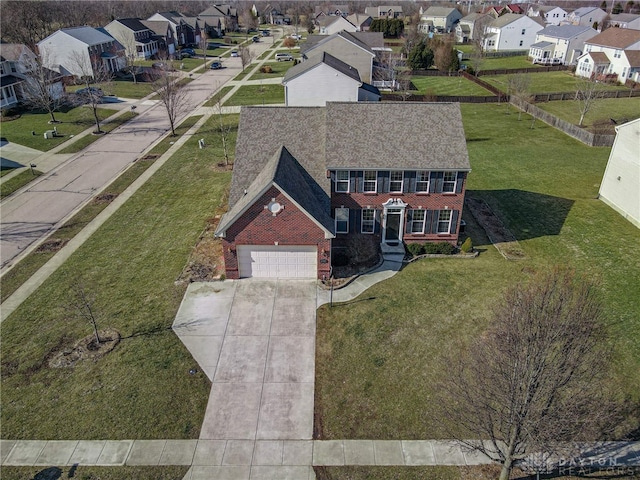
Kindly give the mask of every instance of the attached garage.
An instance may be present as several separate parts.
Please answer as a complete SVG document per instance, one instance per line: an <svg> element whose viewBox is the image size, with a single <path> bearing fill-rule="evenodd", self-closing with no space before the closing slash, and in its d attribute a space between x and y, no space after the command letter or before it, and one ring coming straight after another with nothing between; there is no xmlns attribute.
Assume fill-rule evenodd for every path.
<svg viewBox="0 0 640 480"><path fill-rule="evenodd" d="M238 245L237 250L238 265L240 278L254 277L261 278L317 278L318 273L317 266L317 246L312 246Z"/></svg>

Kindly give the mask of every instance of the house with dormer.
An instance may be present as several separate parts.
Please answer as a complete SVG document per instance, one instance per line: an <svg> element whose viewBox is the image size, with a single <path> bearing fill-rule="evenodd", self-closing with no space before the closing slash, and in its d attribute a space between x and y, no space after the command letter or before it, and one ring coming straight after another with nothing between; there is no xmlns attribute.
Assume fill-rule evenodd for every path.
<svg viewBox="0 0 640 480"><path fill-rule="evenodd" d="M379 244L382 250L396 249L403 252L403 243L448 242L455 245L458 239L467 178L470 168L459 104L407 102L384 102L380 103L329 103L324 107L243 107L241 111L228 211L220 220L214 235L222 239L226 278L266 277L323 279L330 277L332 257L351 241L360 238ZM297 129L304 124L306 135L282 135ZM384 118L385 128L378 128Z"/></svg>
<svg viewBox="0 0 640 480"><path fill-rule="evenodd" d="M81 27L64 28L57 31L40 41L37 46L44 65L48 68L65 76L69 75L79 77L89 74L95 76L99 70L114 73L124 68L126 64L124 47L113 37L106 33L92 27L85 26Z"/></svg>
<svg viewBox="0 0 640 480"><path fill-rule="evenodd" d="M124 47L126 56L132 58L148 59L157 54L159 50L158 43L153 32L137 18L125 18L113 20L103 28Z"/></svg>

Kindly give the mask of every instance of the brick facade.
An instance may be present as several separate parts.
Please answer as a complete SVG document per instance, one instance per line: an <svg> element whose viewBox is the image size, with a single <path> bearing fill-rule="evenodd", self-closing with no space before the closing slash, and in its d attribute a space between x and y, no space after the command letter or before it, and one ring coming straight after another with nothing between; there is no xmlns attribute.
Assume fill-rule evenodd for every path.
<svg viewBox="0 0 640 480"><path fill-rule="evenodd" d="M281 246L294 245L317 246L318 252L318 278L328 277L330 272L330 260L331 240L325 238L325 232L292 202L275 187L272 187L246 210L236 222L227 229L223 242L226 275L227 279L238 279L239 275L237 255L236 250L238 245L273 245L277 244ZM266 207L273 199L285 207L275 217Z"/></svg>

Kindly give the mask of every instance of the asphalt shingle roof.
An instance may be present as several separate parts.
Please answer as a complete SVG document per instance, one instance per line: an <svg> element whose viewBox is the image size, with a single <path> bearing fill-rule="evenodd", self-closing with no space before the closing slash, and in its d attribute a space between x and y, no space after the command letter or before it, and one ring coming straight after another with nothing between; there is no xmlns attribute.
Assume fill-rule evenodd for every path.
<svg viewBox="0 0 640 480"><path fill-rule="evenodd" d="M362 83L357 69L349 65L326 52L322 52L322 55L318 55L291 68L286 73L282 82L284 84L323 63L327 65L348 77L353 79L359 83Z"/></svg>
<svg viewBox="0 0 640 480"><path fill-rule="evenodd" d="M536 33L539 35L543 35L556 38L565 39L570 39L582 34L587 31L592 30L595 34L595 31L589 26L561 25L560 26L551 25L546 27L542 30Z"/></svg>
<svg viewBox="0 0 640 480"><path fill-rule="evenodd" d="M148 30L149 28L143 24L139 18L124 18L122 19L116 19L117 23L118 22L135 32Z"/></svg>
<svg viewBox="0 0 640 480"><path fill-rule="evenodd" d="M83 27L67 28L60 29L61 31L74 38L88 45L92 46L114 41L114 38L92 27L82 26Z"/></svg>
<svg viewBox="0 0 640 480"><path fill-rule="evenodd" d="M430 6L423 14L423 16L428 17L432 16L433 17L447 17L457 9L451 8L434 6Z"/></svg>
<svg viewBox="0 0 640 480"><path fill-rule="evenodd" d="M640 30L624 28L617 28L613 27L607 29L595 36L585 42L589 44L594 45L623 49L637 42L640 42Z"/></svg>

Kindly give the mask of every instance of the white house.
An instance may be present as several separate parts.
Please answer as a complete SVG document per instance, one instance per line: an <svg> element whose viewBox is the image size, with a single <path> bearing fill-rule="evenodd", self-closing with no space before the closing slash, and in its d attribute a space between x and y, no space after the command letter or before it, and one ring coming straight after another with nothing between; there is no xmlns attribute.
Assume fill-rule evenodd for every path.
<svg viewBox="0 0 640 480"><path fill-rule="evenodd" d="M348 21L345 17L332 15L333 16L322 16L318 18L319 32L320 35L331 35L342 31L353 32L359 31L355 25Z"/></svg>
<svg viewBox="0 0 640 480"><path fill-rule="evenodd" d="M478 39L482 34L487 24L494 19L489 15L481 13L471 13L463 18L455 25L456 42L461 43L466 43Z"/></svg>
<svg viewBox="0 0 640 480"><path fill-rule="evenodd" d="M505 14L490 22L485 30L484 49L490 51L529 50L530 46L535 42L537 33L545 27L532 18L525 15L515 14Z"/></svg>
<svg viewBox="0 0 640 480"><path fill-rule="evenodd" d="M567 22L568 12L560 7L548 5L532 4L527 11L527 15L535 18L537 17L542 19L548 25L559 25L563 22Z"/></svg>
<svg viewBox="0 0 640 480"><path fill-rule="evenodd" d="M402 6L398 5L383 5L375 7L365 7L365 14L370 16L375 19L381 18L381 19L385 18L389 19L394 18L403 18L403 11Z"/></svg>
<svg viewBox="0 0 640 480"><path fill-rule="evenodd" d="M631 64L636 63L637 54L632 53L640 50L640 30L620 28L609 28L585 42L585 53L578 58L577 64L576 75L589 78L594 77L599 80L612 79L623 83L629 79L633 80L637 78L638 67Z"/></svg>
<svg viewBox="0 0 640 480"><path fill-rule="evenodd" d="M319 56L299 64L288 70L282 82L285 88L285 105L290 106L325 106L327 102L332 101L354 102L359 101L375 101L380 99L380 95L374 87L362 83L358 70L325 52Z"/></svg>
<svg viewBox="0 0 640 480"><path fill-rule="evenodd" d="M420 22L417 30L425 33L430 32L434 32L447 33L453 31L458 21L462 18L462 14L457 9L444 7L432 6L423 11L422 6L420 10Z"/></svg>
<svg viewBox="0 0 640 480"><path fill-rule="evenodd" d="M608 14L601 9L596 7L581 7L570 13L567 18L567 22L574 25L593 26L595 22L600 26L607 15Z"/></svg>
<svg viewBox="0 0 640 480"><path fill-rule="evenodd" d="M156 40L154 32L145 25L138 18L124 18L114 20L105 26L105 30L123 46L124 46L127 57L132 58L136 58L147 59L158 53L158 41Z"/></svg>
<svg viewBox="0 0 640 480"><path fill-rule="evenodd" d="M584 42L599 34L598 32L589 26L581 26L567 25L557 26L553 26L549 26L538 32L536 36L536 42L530 48L529 55L534 63L547 64L552 64L559 63L567 65L576 62L578 57L584 52Z"/></svg>
<svg viewBox="0 0 640 480"><path fill-rule="evenodd" d="M22 85L25 79L25 74L29 69L29 65L36 60L36 56L29 48L22 44L10 44L0 43L0 73L1 87L0 108L3 109L9 108L18 104L20 100L22 92Z"/></svg>
<svg viewBox="0 0 640 480"><path fill-rule="evenodd" d="M97 69L103 69L109 72L116 72L125 67L124 48L114 38L92 27L82 26L84 27L67 28L61 29L48 36L37 44L44 65L48 68L64 75L71 75L80 77L85 75L94 76Z"/></svg>
<svg viewBox="0 0 640 480"><path fill-rule="evenodd" d="M606 27L630 28L640 30L640 15L636 14L626 13L622 13L618 14L611 14L608 19L604 22Z"/></svg>
<svg viewBox="0 0 640 480"><path fill-rule="evenodd" d="M640 229L640 118L616 127L616 136L600 187L599 194L600 199L627 219Z"/></svg>

